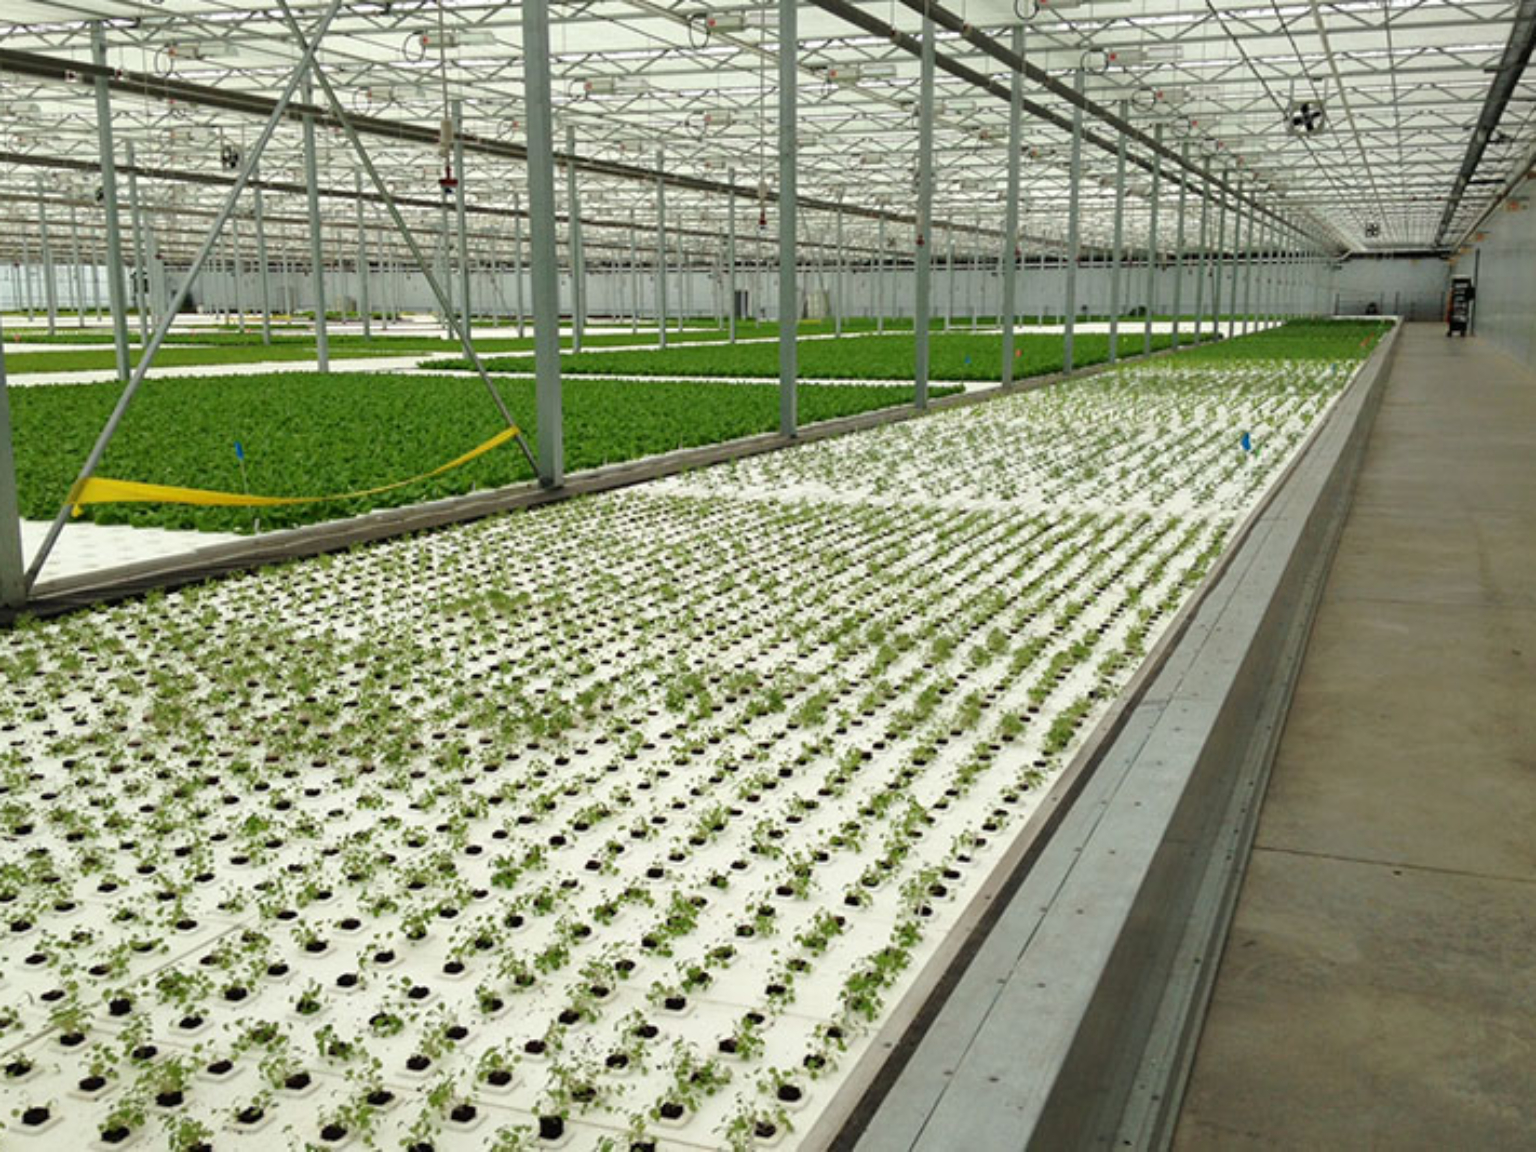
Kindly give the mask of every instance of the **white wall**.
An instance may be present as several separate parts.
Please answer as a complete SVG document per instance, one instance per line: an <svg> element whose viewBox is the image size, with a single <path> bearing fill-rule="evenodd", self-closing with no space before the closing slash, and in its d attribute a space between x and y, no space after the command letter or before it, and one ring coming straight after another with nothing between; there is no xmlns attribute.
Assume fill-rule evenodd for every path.
<svg viewBox="0 0 1536 1152"><path fill-rule="evenodd" d="M1365 313L1372 304L1380 314L1402 315L1413 320L1439 320L1443 315L1448 279L1446 261L1436 257L1352 257L1330 276L1328 309L1335 314L1356 315Z"/></svg>
<svg viewBox="0 0 1536 1152"><path fill-rule="evenodd" d="M1477 289L1474 318L1474 332L1536 369L1536 200L1528 199L1524 210L1499 209L1484 227L1486 239L1474 246L1474 252L1460 258L1454 269L1454 275L1476 275Z"/></svg>
<svg viewBox="0 0 1536 1152"><path fill-rule="evenodd" d="M1333 300L1326 265L1256 268L1250 294L1245 271L1234 302L1232 266L1228 263L1223 274L1222 311L1240 311L1246 294L1252 310L1306 313L1331 310ZM841 297L845 316L911 316L915 306L912 268L888 269L882 276L867 270L845 272L840 293L833 268L802 269L803 288ZM959 268L952 278L939 267L933 274L931 302L935 317L954 316L957 323L1000 314L1002 278L995 270ZM636 279L626 270L592 269L587 276L587 312L590 317L629 317L638 287L641 317L655 315L656 278L646 269ZM701 270L682 274L674 270L667 275L668 314L706 317L724 313L724 289L717 275ZM1065 295L1066 270L1058 266L1040 267L1028 258L1018 280L1018 308L1021 319L1059 314ZM371 273L369 302L374 312L395 307L408 311L435 311L434 300L421 274ZM471 277L471 294L477 314L513 315L517 300L516 280L509 272L481 272ZM742 265L737 272L737 290L747 292L750 312L764 319L776 319L778 274ZM1078 312L1105 314L1110 308L1112 275L1109 267L1097 263L1077 269ZM274 308L310 308L312 295L307 275L269 276ZM195 296L204 307L229 306L235 297L232 276L224 271L203 273ZM1131 314L1146 304L1147 272L1143 265L1129 265L1122 274L1122 313ZM358 281L351 271L327 273L327 304L333 310L357 300ZM1153 310L1164 315L1172 311L1175 269L1159 267L1155 277ZM1194 314L1198 270L1191 264L1182 271L1181 311ZM245 308L254 310L260 297L257 273L248 270L241 279L240 298ZM570 277L560 276L561 311L570 311ZM523 289L524 312L531 313L532 295L525 273ZM1211 280L1208 272L1204 294L1204 311L1211 311Z"/></svg>

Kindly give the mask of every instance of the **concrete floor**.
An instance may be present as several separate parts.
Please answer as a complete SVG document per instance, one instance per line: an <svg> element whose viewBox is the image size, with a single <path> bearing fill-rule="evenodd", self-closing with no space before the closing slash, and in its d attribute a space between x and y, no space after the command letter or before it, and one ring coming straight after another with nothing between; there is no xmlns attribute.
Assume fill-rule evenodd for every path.
<svg viewBox="0 0 1536 1152"><path fill-rule="evenodd" d="M1373 434L1355 502L1327 585L1264 804L1253 854L1221 965L1174 1143L1180 1149L1536 1149L1536 375L1477 340L1446 340L1439 325L1407 328Z"/></svg>

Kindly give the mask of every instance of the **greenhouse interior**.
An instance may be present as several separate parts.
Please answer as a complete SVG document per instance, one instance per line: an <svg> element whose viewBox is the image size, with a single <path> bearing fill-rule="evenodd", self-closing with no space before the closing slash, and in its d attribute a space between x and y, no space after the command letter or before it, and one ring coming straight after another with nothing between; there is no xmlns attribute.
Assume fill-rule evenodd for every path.
<svg viewBox="0 0 1536 1152"><path fill-rule="evenodd" d="M716 5L677 0L0 0L0 1149L934 1152L1103 1149L1512 1149L1536 1146L1536 210L1536 0L814 0Z"/></svg>

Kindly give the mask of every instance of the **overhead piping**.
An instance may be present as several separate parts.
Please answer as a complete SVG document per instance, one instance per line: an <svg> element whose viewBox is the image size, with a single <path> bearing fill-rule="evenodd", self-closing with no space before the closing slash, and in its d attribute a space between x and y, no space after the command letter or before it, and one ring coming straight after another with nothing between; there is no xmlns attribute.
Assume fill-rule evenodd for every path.
<svg viewBox="0 0 1536 1152"><path fill-rule="evenodd" d="M1467 152L1448 198L1435 238L1436 247L1442 247L1462 200L1511 99L1536 46L1536 0L1522 0L1507 44L1475 127Z"/></svg>

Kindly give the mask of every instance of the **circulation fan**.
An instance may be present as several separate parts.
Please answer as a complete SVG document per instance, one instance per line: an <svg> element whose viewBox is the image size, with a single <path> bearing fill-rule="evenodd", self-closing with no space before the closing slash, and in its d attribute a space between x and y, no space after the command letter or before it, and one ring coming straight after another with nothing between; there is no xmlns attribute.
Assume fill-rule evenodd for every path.
<svg viewBox="0 0 1536 1152"><path fill-rule="evenodd" d="M1302 101L1292 104L1288 114L1288 128L1293 135L1306 136L1318 135L1326 131L1327 119L1325 107L1320 101Z"/></svg>

